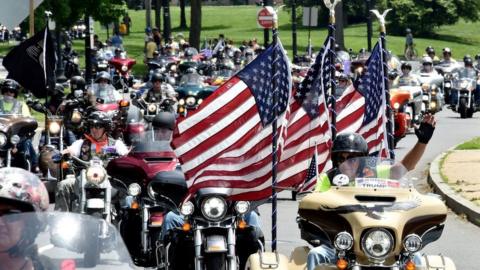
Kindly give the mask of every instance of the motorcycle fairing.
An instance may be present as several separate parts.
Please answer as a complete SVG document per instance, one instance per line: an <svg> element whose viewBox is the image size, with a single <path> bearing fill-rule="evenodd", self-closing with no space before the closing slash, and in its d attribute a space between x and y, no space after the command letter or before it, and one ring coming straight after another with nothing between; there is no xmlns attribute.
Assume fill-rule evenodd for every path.
<svg viewBox="0 0 480 270"><path fill-rule="evenodd" d="M329 191L321 193L312 193L303 198L299 206L299 217L306 220L324 230L330 239L334 239L335 235L343 231L351 233L354 239L354 251L359 263L368 264L368 259L362 250L360 242L363 232L371 228L384 228L392 232L395 240L393 251L386 259L385 265L392 265L395 261L395 257L402 252L402 241L405 236L412 233L422 235L431 228L444 222L446 218L446 207L438 198L421 194L413 189L404 188L388 189L381 189L350 187L332 187ZM359 200L359 196L377 198L388 198L389 202L367 201L363 199Z"/></svg>

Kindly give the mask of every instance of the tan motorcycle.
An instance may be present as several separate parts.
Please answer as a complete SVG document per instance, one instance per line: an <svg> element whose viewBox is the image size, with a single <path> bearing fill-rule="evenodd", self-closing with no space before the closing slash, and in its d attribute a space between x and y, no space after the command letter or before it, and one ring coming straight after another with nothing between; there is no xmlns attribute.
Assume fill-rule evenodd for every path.
<svg viewBox="0 0 480 270"><path fill-rule="evenodd" d="M317 265L315 269L320 270L347 269L351 270L374 269L409 270L431 270L435 269L454 270L455 266L450 258L439 255L421 255L422 248L439 239L442 233L447 214L447 208L437 195L424 195L419 193L405 176L408 170L402 165L389 160L367 157L349 159L339 167L339 173L332 179L332 186L328 191L311 193L304 197L300 202L297 220L301 231L301 237L314 247L325 245L332 247L335 251L335 258L331 258L333 263ZM289 260L285 255L265 252L251 255L245 269L282 269L295 270L306 269L307 258L310 248L306 246L295 248Z"/></svg>

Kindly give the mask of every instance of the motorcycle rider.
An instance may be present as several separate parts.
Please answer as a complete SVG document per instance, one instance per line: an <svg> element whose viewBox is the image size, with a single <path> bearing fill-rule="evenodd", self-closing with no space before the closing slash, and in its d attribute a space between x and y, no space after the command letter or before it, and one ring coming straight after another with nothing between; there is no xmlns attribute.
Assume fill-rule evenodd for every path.
<svg viewBox="0 0 480 270"><path fill-rule="evenodd" d="M163 100L168 99L174 101L174 104L171 106L175 113L177 110L178 103L176 98L177 94L171 85L165 81L165 76L159 72L155 72L151 78L152 87L146 91L143 97L147 102L152 103L162 103Z"/></svg>
<svg viewBox="0 0 480 270"><path fill-rule="evenodd" d="M437 72L433 67L433 62L431 57L429 56L424 56L422 60L422 68L420 69L420 73L426 73L434 75L438 74Z"/></svg>
<svg viewBox="0 0 480 270"><path fill-rule="evenodd" d="M444 48L443 49L443 58L440 62L441 65L447 65L456 64L457 62L456 60L452 58L452 52L450 48L446 47Z"/></svg>
<svg viewBox="0 0 480 270"><path fill-rule="evenodd" d="M21 214L31 212L44 212L48 210L49 202L48 193L44 185L37 176L25 170L18 168L0 168L0 240L0 269L55 269L56 267L45 257L38 253L38 248L34 242L37 236L42 230L44 226L43 222L34 214Z"/></svg>
<svg viewBox="0 0 480 270"><path fill-rule="evenodd" d="M89 134L84 134L84 138L76 141L61 153L65 155L68 154L79 158L85 161L89 161L94 157L99 157L102 153L103 147L114 147L118 155L122 156L128 154L129 150L125 144L119 139L115 140L108 135L108 132L111 131L113 124L111 119L105 112L95 111L89 115L87 123L89 131ZM70 199L74 191L75 178L66 178L58 183L55 198L56 196L55 210L64 211L69 211Z"/></svg>
<svg viewBox="0 0 480 270"><path fill-rule="evenodd" d="M435 63L439 63L440 61L440 60L437 55L436 57L435 50L432 46L428 46L425 51L426 51L427 56L429 56L432 60Z"/></svg>
<svg viewBox="0 0 480 270"><path fill-rule="evenodd" d="M104 103L111 103L120 101L122 98L121 94L111 85L111 78L109 73L105 71L101 71L98 75L94 83L91 88L88 92L89 100L92 105L94 105L97 103L97 99L102 99Z"/></svg>
<svg viewBox="0 0 480 270"><path fill-rule="evenodd" d="M337 99L341 97L343 93L352 83L348 75L344 74L345 73L340 73L340 74L338 77L338 83L335 89L335 98L337 98Z"/></svg>
<svg viewBox="0 0 480 270"><path fill-rule="evenodd" d="M411 73L412 67L408 62L404 62L401 66L402 75L399 76L398 81L399 85L408 85L413 86L420 85L420 83L419 79L416 75L412 74Z"/></svg>
<svg viewBox="0 0 480 270"><path fill-rule="evenodd" d="M315 188L315 192L324 192L329 190L331 186L331 181L339 172L338 167L345 161L357 157L364 157L369 155L367 141L361 135L354 133L344 133L338 135L333 142L332 153L332 158L333 168L327 172L323 173L318 177L317 184ZM436 123L434 116L426 113L421 124L415 131L418 140L414 147L406 154L401 163L407 170L413 170L424 153L428 143L433 135ZM313 270L318 264L329 263L335 263L335 248L326 243L323 243L309 251L307 259L307 270ZM383 169L377 167L377 173L380 174ZM417 256L416 254L416 263L420 263Z"/></svg>
<svg viewBox="0 0 480 270"><path fill-rule="evenodd" d="M463 59L464 63L464 67L459 68L454 71L453 73L455 78L459 79L464 78L473 78L476 82L478 79L478 71L474 68L473 63L473 61L470 55L465 55ZM480 89L478 85L474 93L474 99L476 104L480 104L480 92L479 94ZM451 98L451 104L456 104L458 100L458 92L456 91L452 91Z"/></svg>
<svg viewBox="0 0 480 270"><path fill-rule="evenodd" d="M0 100L0 114L19 114L25 117L32 117L29 109L25 102L19 101L17 98L21 87L15 80L11 79L5 79L0 86L1 90L2 96ZM25 156L29 157L29 161L31 165L32 171L38 171L38 156L33 146L32 139L28 138L19 143L16 148L12 151L12 154L20 153L24 152Z"/></svg>

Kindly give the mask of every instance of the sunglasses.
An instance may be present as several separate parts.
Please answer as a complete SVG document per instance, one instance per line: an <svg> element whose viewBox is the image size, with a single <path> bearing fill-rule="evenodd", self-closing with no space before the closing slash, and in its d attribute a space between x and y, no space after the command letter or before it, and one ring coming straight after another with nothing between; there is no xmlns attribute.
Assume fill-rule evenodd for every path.
<svg viewBox="0 0 480 270"><path fill-rule="evenodd" d="M90 127L97 129L101 129L105 127L104 126L100 124L94 124Z"/></svg>
<svg viewBox="0 0 480 270"><path fill-rule="evenodd" d="M0 219L7 223L14 223L23 220L23 215L20 215L22 212L18 210L9 209L7 210L0 210Z"/></svg>

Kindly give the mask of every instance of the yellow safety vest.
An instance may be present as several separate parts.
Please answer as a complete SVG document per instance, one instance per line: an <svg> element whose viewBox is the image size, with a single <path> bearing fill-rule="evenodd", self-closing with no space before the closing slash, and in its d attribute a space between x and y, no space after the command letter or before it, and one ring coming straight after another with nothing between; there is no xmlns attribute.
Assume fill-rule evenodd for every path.
<svg viewBox="0 0 480 270"><path fill-rule="evenodd" d="M324 172L319 175L317 181L314 191L317 192L324 192L329 190L331 186L331 182L329 178L327 173ZM390 171L391 165L378 165L376 168L376 174L377 178L384 179L389 179L390 177Z"/></svg>

